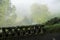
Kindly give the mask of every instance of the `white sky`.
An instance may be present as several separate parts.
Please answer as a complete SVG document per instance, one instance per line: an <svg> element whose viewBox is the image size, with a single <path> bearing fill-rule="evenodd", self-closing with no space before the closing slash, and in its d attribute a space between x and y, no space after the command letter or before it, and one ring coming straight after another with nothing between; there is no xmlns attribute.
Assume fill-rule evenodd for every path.
<svg viewBox="0 0 60 40"><path fill-rule="evenodd" d="M59 7L60 9L60 1L56 0L11 0L11 3L16 6L16 9L18 13L17 12L18 16L21 12L23 16L24 15L29 15L30 14L30 10L29 12L30 8L29 7L34 3L42 4L46 4L48 7L50 11L57 12L60 10Z"/></svg>

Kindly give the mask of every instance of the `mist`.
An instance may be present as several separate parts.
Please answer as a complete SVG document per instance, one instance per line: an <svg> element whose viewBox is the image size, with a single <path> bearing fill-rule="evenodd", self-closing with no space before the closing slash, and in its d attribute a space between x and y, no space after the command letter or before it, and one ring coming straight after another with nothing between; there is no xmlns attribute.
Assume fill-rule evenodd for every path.
<svg viewBox="0 0 60 40"><path fill-rule="evenodd" d="M18 12L22 11L20 12L24 12L23 15L29 15L30 7L31 5L35 3L40 4L46 4L48 7L50 11L54 12L58 12L59 9L60 11L59 6L60 8L60 1L58 0L11 0L12 5L15 5ZM19 14L20 13L18 13L18 14ZM19 11L19 10L20 10L20 11Z"/></svg>
<svg viewBox="0 0 60 40"><path fill-rule="evenodd" d="M58 0L11 0L11 5L15 5L16 9L16 13L18 17L18 20L20 18L24 18L26 16L29 18L31 18L32 13L31 12L31 5L35 3L41 5L46 5L48 7L48 11L52 13L49 14L53 15L57 15L60 14L59 11L60 13L60 7L59 9L60 5L60 1Z"/></svg>
<svg viewBox="0 0 60 40"><path fill-rule="evenodd" d="M6 16L5 23L6 23L10 25L11 25L13 22L15 26L15 24L18 25L27 25L32 24L30 25L35 24L37 24L44 23L50 19L54 17L60 17L60 1L58 0L10 0L10 4L8 4L9 5L12 7L7 8L6 6L6 10L5 14L6 12L5 18ZM10 12L8 12L8 10L9 8ZM7 21L7 19L9 21L7 23ZM6 2L7 2L7 1L6 0ZM6 5L7 6L7 3ZM8 13L9 13L9 14L8 15ZM11 23L10 24L10 22L11 22Z"/></svg>

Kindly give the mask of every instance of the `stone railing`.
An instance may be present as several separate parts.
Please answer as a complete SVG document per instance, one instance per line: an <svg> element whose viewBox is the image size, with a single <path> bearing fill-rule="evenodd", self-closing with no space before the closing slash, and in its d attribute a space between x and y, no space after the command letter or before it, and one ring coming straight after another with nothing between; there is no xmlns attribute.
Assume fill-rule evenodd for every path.
<svg viewBox="0 0 60 40"><path fill-rule="evenodd" d="M44 29L44 25L30 25L28 26L22 26L10 27L4 27L0 28L0 40L60 40L60 33L49 33Z"/></svg>
<svg viewBox="0 0 60 40"><path fill-rule="evenodd" d="M31 25L29 26L22 26L10 27L4 27L0 28L0 39L3 40L6 38L18 37L31 36L32 35L43 34L44 32L43 26L45 25Z"/></svg>

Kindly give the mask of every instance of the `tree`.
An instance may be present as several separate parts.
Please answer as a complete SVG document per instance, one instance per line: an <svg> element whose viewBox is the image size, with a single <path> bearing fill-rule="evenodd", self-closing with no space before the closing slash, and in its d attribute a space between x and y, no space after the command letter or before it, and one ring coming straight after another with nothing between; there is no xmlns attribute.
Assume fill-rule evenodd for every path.
<svg viewBox="0 0 60 40"><path fill-rule="evenodd" d="M32 24L32 22L31 18L29 19L26 15L23 20L18 24L23 25L28 25Z"/></svg>
<svg viewBox="0 0 60 40"><path fill-rule="evenodd" d="M15 6L11 7L11 1L9 0L0 0L0 26L5 26L6 24L6 26L11 24L11 25L15 22L16 16L15 11L15 9L16 11Z"/></svg>
<svg viewBox="0 0 60 40"><path fill-rule="evenodd" d="M60 23L60 18L56 17L53 18L46 22L46 25L50 25Z"/></svg>
<svg viewBox="0 0 60 40"><path fill-rule="evenodd" d="M7 12L9 6L9 2L11 1L7 0L0 0L0 26L2 26L5 22L5 16Z"/></svg>
<svg viewBox="0 0 60 40"><path fill-rule="evenodd" d="M14 5L11 7L10 8L9 12L10 10L10 12L6 21L7 21L6 24L11 26L15 24L16 18L17 16L15 12L16 9Z"/></svg>
<svg viewBox="0 0 60 40"><path fill-rule="evenodd" d="M49 17L50 13L49 15L50 12L48 11L48 7L45 5L34 4L31 6L32 14L33 21L39 24L40 23L45 23L48 19L50 16Z"/></svg>

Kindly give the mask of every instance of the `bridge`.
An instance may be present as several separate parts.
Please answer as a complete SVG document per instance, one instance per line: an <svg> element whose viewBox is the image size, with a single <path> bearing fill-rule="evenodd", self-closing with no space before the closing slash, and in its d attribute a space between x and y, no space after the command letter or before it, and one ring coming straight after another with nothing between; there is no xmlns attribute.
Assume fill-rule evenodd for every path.
<svg viewBox="0 0 60 40"><path fill-rule="evenodd" d="M30 25L28 26L22 26L10 27L4 27L0 28L0 40L60 40L60 39L59 36L60 38L60 33L47 33L45 29L44 30L44 25Z"/></svg>

